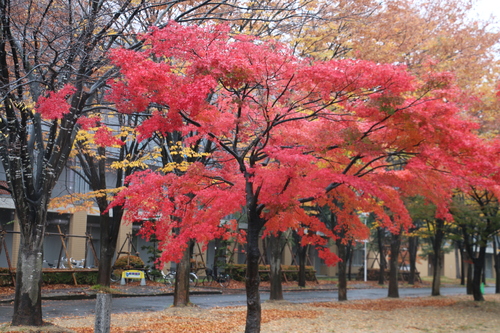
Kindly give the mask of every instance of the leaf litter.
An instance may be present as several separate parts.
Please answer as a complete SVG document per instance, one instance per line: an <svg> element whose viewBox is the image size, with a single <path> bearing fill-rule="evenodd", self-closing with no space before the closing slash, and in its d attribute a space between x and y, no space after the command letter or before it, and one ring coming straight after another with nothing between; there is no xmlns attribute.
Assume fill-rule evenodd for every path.
<svg viewBox="0 0 500 333"><path fill-rule="evenodd" d="M473 302L470 296L446 296L415 298L363 300L340 302L329 302L296 304L284 301L280 302L266 302L262 304L262 332L300 333L343 332L420 332L424 331L440 333L451 332L497 332L500 325L500 295L487 295L485 302ZM237 333L244 332L246 313L246 307L224 307L205 309L194 307L170 308L160 312L113 314L111 332L121 333L144 332L194 333ZM79 333L93 333L93 317L79 318L58 318L52 323Z"/></svg>

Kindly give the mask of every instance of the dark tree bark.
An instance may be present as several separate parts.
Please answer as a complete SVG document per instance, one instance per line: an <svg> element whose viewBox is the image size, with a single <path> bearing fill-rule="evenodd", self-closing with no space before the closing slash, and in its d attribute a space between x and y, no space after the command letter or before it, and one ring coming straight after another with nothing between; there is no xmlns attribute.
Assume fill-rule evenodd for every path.
<svg viewBox="0 0 500 333"><path fill-rule="evenodd" d="M260 250L259 249L259 237L263 224L263 223L256 205L256 197L252 195L253 191L248 188L252 186L250 182L247 185L247 211L248 221L247 244L247 263L246 284L247 306L247 315L246 320L245 333L256 333L260 332L261 316L261 307L259 289L260 282L259 269Z"/></svg>
<svg viewBox="0 0 500 333"><path fill-rule="evenodd" d="M500 225L497 218L499 210L499 205L497 197L493 193L472 187L469 196L479 206L479 211L482 215L480 219L471 222L468 218L462 220L460 226L462 231L463 245L469 260L473 264L472 281L468 289L472 294L475 301L485 301L481 290L481 283L484 283L484 278L486 255L486 248L489 241L493 240L495 243L495 235L499 232Z"/></svg>
<svg viewBox="0 0 500 333"><path fill-rule="evenodd" d="M467 273L466 288L466 292L468 295L472 295L473 293L472 288L473 290L473 265L470 260L467 265Z"/></svg>
<svg viewBox="0 0 500 333"><path fill-rule="evenodd" d="M342 241L339 237L336 241L338 251L338 255L341 260L338 264L338 301L347 301L347 284L346 269L347 265L346 260L347 254L346 245L342 243Z"/></svg>
<svg viewBox="0 0 500 333"><path fill-rule="evenodd" d="M445 236L444 227L445 221L441 219L435 219L435 226L434 235L432 236L433 258L433 278L431 296L440 296L440 282L442 262L441 263L442 251L442 244Z"/></svg>
<svg viewBox="0 0 500 333"><path fill-rule="evenodd" d="M309 247L308 245L302 247L299 243L297 250L298 258L299 262L298 281L298 286L301 287L305 287L306 285L306 264L307 254Z"/></svg>
<svg viewBox="0 0 500 333"><path fill-rule="evenodd" d="M472 290L472 294L475 301L484 301L484 297L481 291L482 277L485 263L486 253L486 246L480 246L479 251L476 258L473 259L474 265L473 271Z"/></svg>
<svg viewBox="0 0 500 333"><path fill-rule="evenodd" d="M268 243L270 251L270 258L269 262L270 266L270 300L283 300L282 275L282 270L281 266L282 260L283 246L285 235L284 233L279 233L277 236L273 235L269 236Z"/></svg>
<svg viewBox="0 0 500 333"><path fill-rule="evenodd" d="M190 305L189 290L189 276L191 267L190 262L191 257L192 241L190 243L184 252L182 259L177 265L176 272L175 284L174 289L174 298L173 307L182 307Z"/></svg>
<svg viewBox="0 0 500 333"><path fill-rule="evenodd" d="M411 236L408 238L409 248L409 258L410 270L409 281L408 281L410 285L414 285L416 280L416 271L417 273L416 265L417 253L418 249L419 237L417 236Z"/></svg>
<svg viewBox="0 0 500 333"><path fill-rule="evenodd" d="M123 210L119 209L113 209L113 217L109 216L109 212L101 216L100 219L101 223L100 238L101 239L100 246L100 255L98 269L99 269L98 280L98 285L110 287L110 277L111 275L114 257L116 251L118 235L118 231L120 227Z"/></svg>
<svg viewBox="0 0 500 333"><path fill-rule="evenodd" d="M465 286L465 282L466 274L465 270L466 268L465 255L462 241L460 241L456 243L459 251L460 259L461 275L460 280L461 280L460 284L464 286Z"/></svg>
<svg viewBox="0 0 500 333"><path fill-rule="evenodd" d="M500 293L500 254L498 251L498 246L499 236L495 235L493 240L494 252L494 259L495 279L495 293Z"/></svg>
<svg viewBox="0 0 500 333"><path fill-rule="evenodd" d="M398 263L399 254L401 241L401 233L393 233L391 236L391 243L390 248L391 250L389 262L389 278L388 297L395 298L399 298L398 281L398 274L399 270Z"/></svg>
<svg viewBox="0 0 500 333"><path fill-rule="evenodd" d="M295 252L296 257L298 262L297 261L298 267L298 287L306 287L306 264L307 254L309 247L307 246L302 246L299 234L295 231L292 232L293 239L296 245Z"/></svg>
<svg viewBox="0 0 500 333"><path fill-rule="evenodd" d="M43 322L41 310L41 296L40 294L42 282L42 264L43 258L41 250L43 246L32 246L37 244L30 238L26 239L21 233L21 240L20 249L17 266L16 285L15 294L14 308L15 310L12 323L14 326L19 325L41 326ZM34 290L35 294L32 293Z"/></svg>
<svg viewBox="0 0 500 333"><path fill-rule="evenodd" d="M484 269L486 253L486 244L485 240L487 237L482 236L479 242L479 251L474 251L473 246L469 238L469 231L466 225L462 225L462 232L464 239L464 247L467 253L467 255L472 263L471 267L469 268L468 277L467 293L471 292L475 301L485 301L481 291L482 276Z"/></svg>
<svg viewBox="0 0 500 333"><path fill-rule="evenodd" d="M455 262L455 271L456 273L455 278L457 279L461 279L461 272L462 266L460 261L460 257L459 250L457 242L454 242L454 246Z"/></svg>

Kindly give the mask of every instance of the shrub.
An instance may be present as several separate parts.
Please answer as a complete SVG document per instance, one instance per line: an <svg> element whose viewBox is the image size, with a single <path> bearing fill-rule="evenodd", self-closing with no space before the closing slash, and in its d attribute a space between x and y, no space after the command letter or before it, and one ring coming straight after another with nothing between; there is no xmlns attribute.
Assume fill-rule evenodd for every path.
<svg viewBox="0 0 500 333"><path fill-rule="evenodd" d="M144 264L145 265L143 261L140 257L131 255L126 255L128 256L122 256L117 259L113 267L117 269L120 268L124 270L136 269L140 268L144 268Z"/></svg>
<svg viewBox="0 0 500 333"><path fill-rule="evenodd" d="M44 284L67 284L74 285L73 273L62 269L60 270L54 270L50 272L43 272L42 278ZM83 269L74 273L78 284L87 285L93 285L97 283L98 277L98 271L88 271ZM0 268L0 286L11 286L13 285L11 277L7 268Z"/></svg>
<svg viewBox="0 0 500 333"><path fill-rule="evenodd" d="M72 273L61 270L62 271L44 272L43 275L43 282L47 284L74 284L74 281ZM76 280L78 284L89 285L93 285L97 283L98 277L98 272L94 271L87 271L83 270L75 273Z"/></svg>
<svg viewBox="0 0 500 333"><path fill-rule="evenodd" d="M13 285L12 279L8 268L0 268L0 286L8 286ZM13 273L14 275L15 277L15 273Z"/></svg>

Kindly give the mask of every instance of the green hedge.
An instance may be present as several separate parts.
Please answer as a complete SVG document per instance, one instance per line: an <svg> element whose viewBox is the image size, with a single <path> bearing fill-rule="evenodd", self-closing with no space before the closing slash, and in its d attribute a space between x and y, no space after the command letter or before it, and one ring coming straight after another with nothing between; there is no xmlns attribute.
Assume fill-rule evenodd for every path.
<svg viewBox="0 0 500 333"><path fill-rule="evenodd" d="M239 281L244 281L246 274L246 264L228 264L226 269L234 280ZM284 274L282 274L282 281L285 281L285 274L288 281L298 281L298 266L292 265L282 265L282 271L284 271ZM259 271L261 281L269 281L269 274L270 269L269 265L259 265ZM316 279L314 268L311 266L306 266L306 281L315 281Z"/></svg>
<svg viewBox="0 0 500 333"><path fill-rule="evenodd" d="M0 268L0 286L5 286L12 285L12 279L9 273L9 269L7 268Z"/></svg>
<svg viewBox="0 0 500 333"><path fill-rule="evenodd" d="M130 256L122 256L118 258L115 262L113 266L115 268L121 268L125 270L140 268L144 268L145 265L143 261L140 257L132 255L128 255Z"/></svg>
<svg viewBox="0 0 500 333"><path fill-rule="evenodd" d="M74 284L73 276L71 272L43 272L43 282L49 284ZM88 272L83 271L79 272L75 272L76 279L78 284L89 285L93 285L97 284L98 276L98 271L86 271Z"/></svg>
<svg viewBox="0 0 500 333"><path fill-rule="evenodd" d="M71 272L66 272L62 270L60 271L48 272L44 272L42 277L44 283L49 284L74 284L73 276ZM78 284L87 285L93 285L97 284L98 272L96 271L85 271L83 270L75 272L76 278ZM13 285L11 277L7 268L0 268L0 286L11 286Z"/></svg>

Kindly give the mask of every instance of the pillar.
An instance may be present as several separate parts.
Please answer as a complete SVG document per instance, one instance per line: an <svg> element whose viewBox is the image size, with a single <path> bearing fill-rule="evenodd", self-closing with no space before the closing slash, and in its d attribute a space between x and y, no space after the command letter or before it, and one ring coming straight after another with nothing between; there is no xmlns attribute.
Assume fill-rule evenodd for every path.
<svg viewBox="0 0 500 333"><path fill-rule="evenodd" d="M124 244L127 239L127 234L131 234L132 232L132 223L128 223L124 224L122 221L119 232L117 243L117 251L128 252L129 250L133 253L129 253L132 255L136 255L133 250L134 249L130 248L129 249L129 244ZM124 253L120 254L118 254L118 256L127 255ZM123 245L123 250L122 248Z"/></svg>
<svg viewBox="0 0 500 333"><path fill-rule="evenodd" d="M86 236L87 224L87 211L78 211L73 214L70 219L69 230L69 235L71 235L68 240L68 255L76 260L80 260L86 258L85 254L86 242L87 240L84 236ZM83 236L83 237L71 237L72 235L77 236Z"/></svg>

